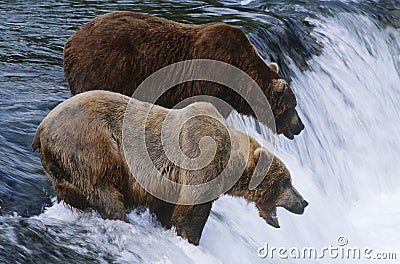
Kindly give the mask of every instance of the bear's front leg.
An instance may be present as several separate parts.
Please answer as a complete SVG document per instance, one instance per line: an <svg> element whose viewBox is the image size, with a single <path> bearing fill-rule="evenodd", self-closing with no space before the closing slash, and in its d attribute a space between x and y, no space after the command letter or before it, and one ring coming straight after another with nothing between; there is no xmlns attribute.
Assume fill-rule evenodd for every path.
<svg viewBox="0 0 400 264"><path fill-rule="evenodd" d="M198 205L177 205L174 210L171 221L173 226L175 226L178 235L188 239L189 242L195 245L198 245L201 237L202 232L211 210L212 202L202 204Z"/></svg>
<svg viewBox="0 0 400 264"><path fill-rule="evenodd" d="M152 213L156 215L157 219L161 224L164 228L170 229L172 226L171 220L172 216L175 206L174 204L168 203L155 198L153 202L149 205L149 208Z"/></svg>

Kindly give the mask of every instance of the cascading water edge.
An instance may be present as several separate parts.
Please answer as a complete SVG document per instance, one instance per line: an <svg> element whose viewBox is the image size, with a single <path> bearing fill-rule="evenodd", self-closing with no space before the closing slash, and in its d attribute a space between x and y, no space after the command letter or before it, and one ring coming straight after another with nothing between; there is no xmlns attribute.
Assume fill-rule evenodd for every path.
<svg viewBox="0 0 400 264"><path fill-rule="evenodd" d="M278 136L276 150L277 156L282 158L291 171L294 183L310 203L304 216L298 218L283 210L279 211L283 230L265 233L265 240L271 246L289 248L293 246L298 248L311 247L322 248L331 244L338 246L336 239L346 237L349 246L363 248L371 248L378 251L397 252L400 229L397 224L400 219L400 210L398 203L400 198L399 179L398 175L400 142L395 137L400 131L400 107L395 103L399 101L400 76L399 65L399 50L400 30L390 27L382 29L368 16L342 13L332 17L326 17L307 19L315 28L312 34L323 47L322 55L314 56L309 63L310 70L302 71L291 63L291 69L295 74L291 85L297 94L301 116L306 128L292 143ZM250 120L237 116L231 117L230 122L239 129L249 131ZM252 135L256 138L260 138L254 125ZM335 260L327 258L319 261L326 263ZM353 259L344 259L348 262L357 261Z"/></svg>

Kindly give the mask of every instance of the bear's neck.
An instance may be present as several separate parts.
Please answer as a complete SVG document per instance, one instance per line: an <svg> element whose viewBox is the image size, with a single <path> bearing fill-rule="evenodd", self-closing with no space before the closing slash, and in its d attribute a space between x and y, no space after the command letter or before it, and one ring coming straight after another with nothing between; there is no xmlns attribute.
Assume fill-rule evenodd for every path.
<svg viewBox="0 0 400 264"><path fill-rule="evenodd" d="M235 196L243 197L249 189L249 184L253 175L254 169L255 171L256 161L254 155L255 150L260 147L260 144L253 138L243 133L239 132L241 138L249 141L248 150L240 153L248 153L247 157L242 155L236 158L240 158L244 160L242 163L246 164L245 168L237 182L233 186L225 193L230 195Z"/></svg>

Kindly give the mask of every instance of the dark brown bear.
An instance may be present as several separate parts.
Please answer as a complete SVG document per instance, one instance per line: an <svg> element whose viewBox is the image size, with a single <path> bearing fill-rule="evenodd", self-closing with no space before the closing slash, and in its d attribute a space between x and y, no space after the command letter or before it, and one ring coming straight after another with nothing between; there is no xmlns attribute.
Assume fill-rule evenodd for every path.
<svg viewBox="0 0 400 264"><path fill-rule="evenodd" d="M278 72L277 64L266 65L260 57L242 30L223 23L215 23L200 25L191 25L179 23L165 19L144 14L131 12L115 12L100 16L85 25L68 39L64 51L64 72L71 91L73 95L90 90L108 90L131 96L137 87L151 74L168 65L185 60L198 59L211 59L227 63L242 70L255 80L264 93L271 107L275 120L277 133L282 134L291 139L300 132L304 127L295 109L297 103L294 93ZM203 81L196 81L183 84L171 89L158 99L156 104L169 108L173 107L182 100L197 95L207 95L220 98L229 104L241 114L255 116L254 112L245 101L234 91L217 84ZM218 108L225 117L230 113ZM263 109L267 106L260 104L253 106ZM268 124L259 117L259 121Z"/></svg>
<svg viewBox="0 0 400 264"><path fill-rule="evenodd" d="M127 221L125 209L135 206L148 206L150 210L165 227L175 226L178 234L194 244L198 244L214 200L224 193L234 196L243 197L250 202L254 202L262 218L269 224L279 228L275 207L280 206L294 213L302 214L307 203L292 185L290 173L283 162L263 148L251 137L228 126L225 120L212 104L204 102L197 102L181 109L169 109L136 100L120 94L107 91L89 91L70 98L53 109L38 127L32 147L40 150L41 161L53 184L57 195L68 204L83 210L91 207L98 211L103 218ZM206 145L199 154L199 145L207 137L213 140L216 150L209 163L204 167L197 169L188 169L175 165L165 154L165 149L181 150L187 156L196 157L205 153L205 157L214 144ZM211 182L211 188L197 188L191 193L172 188L164 191L183 203L175 204L156 198L144 189L137 179L146 179L151 187L161 191L164 187L159 177L185 185L200 185ZM142 135L141 129L146 132L146 147L143 151L134 141ZM176 145L159 139L165 134L168 138L178 137L180 142ZM197 204L183 202L203 195L208 199ZM254 189L249 190L249 184L254 177L262 182ZM223 186L235 173L238 177L229 185ZM258 164L266 167L271 164L270 168L259 171L255 169ZM135 114L126 119L128 102L130 111ZM150 163L146 163L146 155L153 158ZM182 127L178 126L181 120L187 120ZM125 131L124 126L131 132L132 138ZM219 176L224 170L226 177ZM153 164L157 171L150 170ZM223 181L212 182L216 178ZM216 190L216 195L209 197ZM131 143L133 151L129 151Z"/></svg>

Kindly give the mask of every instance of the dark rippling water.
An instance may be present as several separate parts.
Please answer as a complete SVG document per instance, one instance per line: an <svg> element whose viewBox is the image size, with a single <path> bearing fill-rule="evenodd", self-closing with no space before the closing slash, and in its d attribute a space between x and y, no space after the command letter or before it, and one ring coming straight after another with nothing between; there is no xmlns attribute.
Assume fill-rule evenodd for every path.
<svg viewBox="0 0 400 264"><path fill-rule="evenodd" d="M369 17L380 28L392 27L397 29L400 25L400 1L286 1L282 0L260 1L179 1L1 1L0 7L0 179L0 263L64 263L68 261L75 263L102 262L113 262L113 256L93 246L83 238L80 243L86 244L86 251L76 252L71 244L79 242L72 242L68 237L86 232L84 228L45 224L30 217L43 213L44 207L52 205L51 200L54 195L51 185L44 172L37 153L32 152L31 143L37 126L50 110L60 102L71 96L64 80L62 64L62 51L67 38L83 25L98 15L117 10L127 10L147 13L186 23L204 23L218 21L225 22L242 28L265 60L278 62L286 78L290 81L294 74L293 67L302 71L310 70L308 61L314 56L319 56L325 48L312 34L314 27L310 20L334 16L340 13L346 13ZM308 120L307 113L303 113Z"/></svg>

